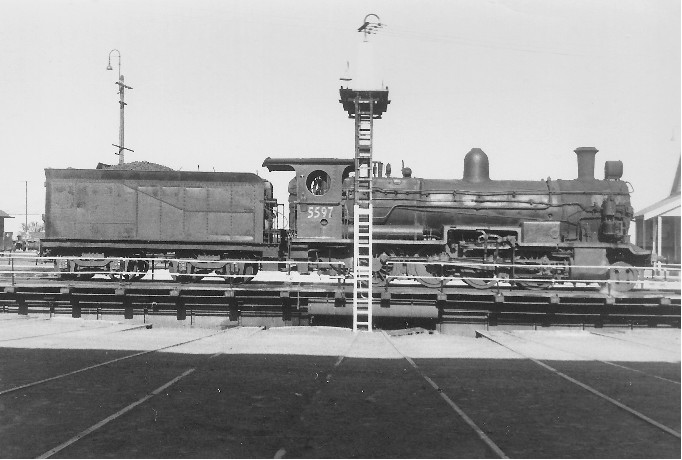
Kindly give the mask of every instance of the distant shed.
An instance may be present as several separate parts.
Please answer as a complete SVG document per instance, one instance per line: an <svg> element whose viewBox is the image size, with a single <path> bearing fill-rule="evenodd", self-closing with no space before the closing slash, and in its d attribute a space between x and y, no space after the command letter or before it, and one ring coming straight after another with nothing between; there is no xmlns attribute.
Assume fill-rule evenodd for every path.
<svg viewBox="0 0 682 460"><path fill-rule="evenodd" d="M681 264L681 253L680 244L681 234L680 230L681 224L681 198L680 177L682 158L678 164L670 195L666 198L655 203L639 211L635 215L637 240L636 244L643 248L652 250L662 263Z"/></svg>
<svg viewBox="0 0 682 460"><path fill-rule="evenodd" d="M7 250L11 249L12 245L12 232L5 232L4 220L8 218L14 218L2 210L0 210L0 234L2 237L2 245L0 248L0 250Z"/></svg>

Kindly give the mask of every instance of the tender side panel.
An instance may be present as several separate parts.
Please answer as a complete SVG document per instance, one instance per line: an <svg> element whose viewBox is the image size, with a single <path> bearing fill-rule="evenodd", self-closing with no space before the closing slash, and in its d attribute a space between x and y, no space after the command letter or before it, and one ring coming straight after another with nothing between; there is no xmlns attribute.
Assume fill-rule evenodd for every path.
<svg viewBox="0 0 682 460"><path fill-rule="evenodd" d="M48 189L46 209L47 239L110 241L114 240L179 241L210 242L263 242L264 184L262 180L235 181L230 183L211 181L204 182L193 177L191 181L119 180L103 178L88 178L83 180L75 178L57 178L49 177L46 185Z"/></svg>
<svg viewBox="0 0 682 460"><path fill-rule="evenodd" d="M51 183L51 201L47 218L49 222L46 237L51 238L92 239L136 239L136 191L121 187L119 184L98 182L76 182L56 181Z"/></svg>

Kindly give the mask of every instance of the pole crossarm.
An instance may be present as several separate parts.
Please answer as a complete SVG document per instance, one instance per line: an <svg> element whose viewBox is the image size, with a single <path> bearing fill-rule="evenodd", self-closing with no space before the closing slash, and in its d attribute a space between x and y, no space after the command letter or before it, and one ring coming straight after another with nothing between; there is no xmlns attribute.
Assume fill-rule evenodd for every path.
<svg viewBox="0 0 682 460"><path fill-rule="evenodd" d="M126 150L132 152L134 152L134 150L124 147L120 146L116 144L112 144L112 146L119 148L121 150ZM116 154L118 154L117 152Z"/></svg>

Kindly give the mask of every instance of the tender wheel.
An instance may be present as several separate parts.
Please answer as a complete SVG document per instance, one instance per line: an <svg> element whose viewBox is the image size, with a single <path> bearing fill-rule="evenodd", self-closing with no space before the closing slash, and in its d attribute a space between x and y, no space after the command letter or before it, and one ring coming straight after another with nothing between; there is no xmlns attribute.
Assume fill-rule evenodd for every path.
<svg viewBox="0 0 682 460"><path fill-rule="evenodd" d="M244 275L242 276L227 276L223 279L226 283L237 284L243 284L252 281L255 276L258 272L258 265L254 264L243 264L239 263L238 266L237 271L229 274L232 275Z"/></svg>
<svg viewBox="0 0 682 460"><path fill-rule="evenodd" d="M258 272L258 266L255 264L246 264L243 270L242 275L246 275L243 277L237 278L237 283L243 284L252 281L255 276Z"/></svg>
<svg viewBox="0 0 682 460"><path fill-rule="evenodd" d="M124 271L129 273L114 273L110 274L110 278L114 280L123 281L136 281L142 279L146 274L149 268L149 263L144 260L131 260L126 263Z"/></svg>
<svg viewBox="0 0 682 460"><path fill-rule="evenodd" d="M624 262L616 262L609 267L609 277L610 283L602 283L603 288L609 288L608 284L610 284L610 289L619 292L626 292L632 290L635 286L640 274L638 269Z"/></svg>

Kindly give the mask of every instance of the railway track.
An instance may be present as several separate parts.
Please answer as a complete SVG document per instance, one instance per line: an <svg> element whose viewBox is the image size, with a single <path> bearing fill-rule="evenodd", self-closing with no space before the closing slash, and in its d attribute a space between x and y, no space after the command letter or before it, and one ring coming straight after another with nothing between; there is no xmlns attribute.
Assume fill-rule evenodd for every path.
<svg viewBox="0 0 682 460"><path fill-rule="evenodd" d="M487 332L479 332L480 336L497 344L517 354L552 373L590 393L605 402L613 405L642 421L680 440L681 436L678 428L674 429L666 425L655 420L641 412L622 402L573 377L556 369L545 362L546 360L537 359L530 354L520 350L519 342L525 342L540 343L520 337L519 335L507 332L502 332L494 334ZM562 350L562 352L569 353L584 359L584 357L573 351L567 350ZM620 367L632 372L637 372L637 370L624 366ZM599 361L605 365L614 365L614 363L607 361ZM664 379L670 383L679 385L679 382ZM638 372L650 377L661 377L647 374L648 373ZM539 343L541 346L548 347L546 344Z"/></svg>
<svg viewBox="0 0 682 460"><path fill-rule="evenodd" d="M123 314L127 320L140 315L175 315L178 320L192 319L196 316L225 316L227 320L257 326L259 319L267 318L268 324L304 325L332 320L342 321L352 315L352 285L341 278L279 273L262 274L250 283L235 284L216 279L184 283L173 282L167 272L159 270L139 281L113 280L106 275L97 275L93 280L70 280L58 279L51 266L37 257L26 257L0 261L0 306L3 310L25 314L29 312L48 312L79 317L83 314ZM657 272L653 269L636 289L626 292L605 288L593 283L556 283L551 289L535 290L518 289L502 281L490 290L471 289L459 280L443 279L439 288L427 288L415 282L395 280L386 286L375 286L373 316L379 320L409 319L437 324L477 324L491 326L506 324L526 324L540 326L565 325L680 326L680 283L671 271Z"/></svg>
<svg viewBox="0 0 682 460"><path fill-rule="evenodd" d="M436 391L447 404L471 429L476 435L497 458L509 458L505 453L465 411L454 401L448 395L445 390L441 387L419 367L413 359L401 352L395 344L390 338L388 334L384 332L383 335L390 344L411 367Z"/></svg>
<svg viewBox="0 0 682 460"><path fill-rule="evenodd" d="M124 354L113 359L101 360L93 364L33 380L0 388L0 403L12 407L11 400L16 400L19 393L24 399L28 395L34 400L47 393L55 394L66 385L79 387L86 404L96 393L96 389L87 387L90 381L100 386L107 378L102 376L126 367L135 366L145 371L136 374L133 381L128 381L125 388L118 389L121 394L105 405L107 409L114 409L117 405L126 405L107 416L79 431L75 432L81 422L52 429L49 436L43 436L29 448L33 450L53 443L51 447L35 458L49 458L72 446L82 439L88 436L167 390L181 380L206 365L211 360L233 349L259 332L260 328L245 329L240 335L236 330L221 331L205 334L186 340L170 340L162 346L142 351ZM233 335L222 346L223 350L210 355L194 355L180 360L172 365L161 366L161 370L150 373L147 364L153 356L172 349L176 349L221 335L225 336L229 333ZM71 329L45 334L18 334L10 340L30 342L38 337L59 336L63 339L74 333L91 332L95 329L106 330L107 334L125 333L133 329L140 329L109 324L105 324L94 328L82 329ZM152 384L171 377L171 379L155 389L144 391ZM30 414L36 411L30 404L24 409ZM86 421L93 421L93 414L87 414ZM124 397L136 399L127 405ZM84 401L77 401L75 405L82 405ZM150 378L150 374L154 374L154 378Z"/></svg>
<svg viewBox="0 0 682 460"><path fill-rule="evenodd" d="M552 380L552 376L558 377L569 385L556 385L556 394L563 398L569 392L580 402L571 404L576 412L587 409L586 414L595 411L610 412L615 408L633 418L626 424L640 426L642 431L647 431L646 426L659 431L662 442L670 446L678 445L680 437L679 415L673 402L667 407L664 403L652 408L642 404L642 393L648 393L648 399L658 391L662 394L675 393L680 384L679 380L663 377L654 371L638 369L631 365L604 360L596 360L597 365L614 367L622 371L619 381L605 383L603 375L607 373L594 365L594 352L582 354L571 347L558 347L547 343L547 335L543 333L544 339L531 339L532 333L500 331L494 332L480 331L476 335L520 357L536 367L529 375L538 375L538 381ZM457 374L449 379L426 360L411 357L400 348L407 348L384 332L384 337L409 364L471 429L492 454L499 458L511 458L521 455L509 438L509 430L506 435L494 428L507 423L524 425L527 414L518 412L509 419L507 408L501 407L499 411L482 410L467 396L466 379L458 379ZM555 418L557 425L551 435L552 428L547 428L547 438L562 437L560 426L570 423L572 429L591 430L599 420L586 419L579 426L569 420L559 424L559 417ZM679 362L679 350L668 350L672 362ZM508 406L516 406L512 394L506 394ZM568 361L556 357L557 352L572 356ZM536 348L551 350L554 360ZM490 424L491 413L496 413L500 420ZM520 345L534 345L536 349L526 350ZM647 345L640 342L629 342L639 348ZM652 413L662 414L663 420L657 420ZM535 401L534 406L542 411L541 402ZM558 409L546 407L546 412L551 413ZM557 399L557 407L564 403ZM539 439L540 433L530 437ZM657 379L659 388L652 384ZM597 334L602 341L605 335ZM485 400L479 402L485 404Z"/></svg>
<svg viewBox="0 0 682 460"><path fill-rule="evenodd" d="M537 457L639 456L645 453L666 458L679 450L679 404L669 397L679 392L679 350L673 352L673 331L638 331L622 334L621 341L588 332L480 332L496 341L429 334L405 334L401 331L357 334L330 328L234 329L207 334L193 329L171 334L156 328L132 330L119 324L73 331L74 323L15 318L16 327L6 323L0 331L15 331L11 348L1 348L0 360L14 382L0 381L0 403L13 423L1 432L6 441L0 450L6 457L82 457L104 452L121 457L178 455L294 458L347 457L396 458L400 453L412 457ZM108 349L115 343L142 347L97 354L83 340L84 332L103 339ZM296 353L321 341L328 345L305 356ZM59 352L63 359L48 361L37 359L44 353ZM76 341L83 350L52 349ZM654 336L657 349L644 346ZM617 356L628 356L634 362L624 363ZM29 368L22 378L13 371Z"/></svg>
<svg viewBox="0 0 682 460"><path fill-rule="evenodd" d="M508 433L499 432L493 428L490 417L497 418L491 413L473 405L461 384L456 384L459 375L433 366L428 360L410 357L407 346L384 331L381 336L400 360L408 364L407 368L427 383L434 396L440 398L442 405L450 410L450 415L440 413L439 418L441 429L446 430L450 426L457 430L459 446L484 457L510 458L528 455L532 448L526 444L520 452L518 444L510 442ZM673 428L657 421L632 407L630 402L624 403L596 389L592 386L555 369L544 362L517 350L502 341L494 339L490 342L519 356L536 367L533 372L541 375L549 370L550 376L543 376L540 381L556 375L569 383L567 388L559 390L558 396L565 391L570 392L575 401L581 401L575 411L589 413L595 405L609 405L625 412L634 417L635 422L629 422L630 426L645 431L644 426L652 427L674 440L666 442L673 447L680 436L679 428ZM358 335L348 350L337 358L332 368L319 383L319 387L311 397L305 401L298 423L289 428L294 439L308 449L317 449L314 432L300 439L293 432L305 432L316 419L312 414L325 406L325 400L334 400L339 385L345 385L345 374L357 372L354 363L359 356L352 354ZM618 366L630 373L637 373L651 379L658 379L666 384L679 385L679 382L608 361L599 361L606 366ZM276 451L274 457L282 458L291 453L296 458L306 451L289 443ZM382 392L377 392L368 384L366 401L374 402ZM578 432L592 429L593 422L589 421L578 427L571 421L571 429ZM524 414L516 414L512 423L518 426L524 426ZM559 423L553 430L552 437L560 439L563 424ZM576 358L591 361L590 357L581 356L573 351L565 350ZM402 380L406 386L409 380L403 372ZM373 348L381 348L381 343L374 342ZM508 406L517 406L516 402L509 400ZM545 407L546 412L553 412L552 407ZM387 388L387 392L392 392L396 388ZM485 332L480 335L490 339ZM613 412L604 407L603 412ZM599 404L592 400L597 397ZM429 398L427 393L422 398ZM476 442L481 446L475 447ZM548 345L538 342L542 346ZM637 428L638 423L643 425Z"/></svg>

